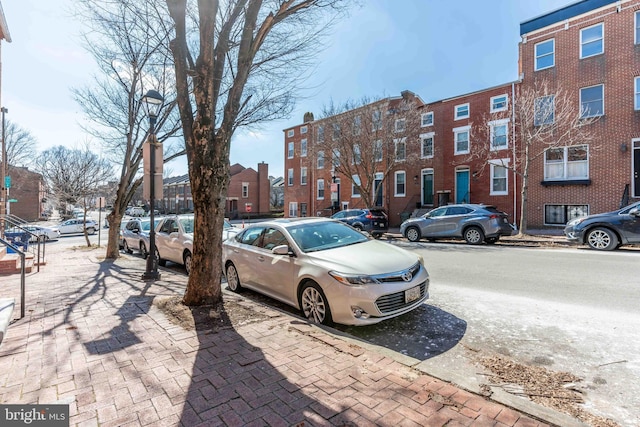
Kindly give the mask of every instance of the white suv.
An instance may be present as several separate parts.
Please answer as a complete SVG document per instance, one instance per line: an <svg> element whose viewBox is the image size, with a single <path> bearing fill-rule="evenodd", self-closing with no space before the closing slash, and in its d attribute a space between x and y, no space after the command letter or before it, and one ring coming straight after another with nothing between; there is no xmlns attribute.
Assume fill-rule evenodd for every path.
<svg viewBox="0 0 640 427"><path fill-rule="evenodd" d="M136 217L140 217L145 215L146 213L143 207L130 207L125 211L125 215L133 216Z"/></svg>
<svg viewBox="0 0 640 427"><path fill-rule="evenodd" d="M84 220L82 219L70 219L63 222L57 227L61 234L69 234L84 233L84 228L86 225L87 233L90 234L95 234L99 227L97 223L93 220L89 219Z"/></svg>

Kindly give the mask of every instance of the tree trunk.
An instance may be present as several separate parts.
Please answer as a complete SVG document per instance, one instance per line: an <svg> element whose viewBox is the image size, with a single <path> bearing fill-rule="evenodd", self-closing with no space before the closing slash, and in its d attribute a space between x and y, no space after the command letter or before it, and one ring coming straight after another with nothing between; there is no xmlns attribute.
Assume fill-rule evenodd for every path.
<svg viewBox="0 0 640 427"><path fill-rule="evenodd" d="M523 170L522 178L521 197L521 208L520 217L519 232L517 237L523 237L527 235L526 231L528 226L527 223L527 215L528 203L527 199L528 195L528 180L530 160L529 157L529 147L527 144L525 148Z"/></svg>

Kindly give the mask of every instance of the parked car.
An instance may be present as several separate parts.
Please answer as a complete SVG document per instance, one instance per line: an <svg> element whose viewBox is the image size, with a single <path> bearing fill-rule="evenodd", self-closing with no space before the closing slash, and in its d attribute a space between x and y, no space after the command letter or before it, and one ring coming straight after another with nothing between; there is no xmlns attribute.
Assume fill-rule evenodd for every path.
<svg viewBox="0 0 640 427"><path fill-rule="evenodd" d="M150 217L137 218L128 219L122 229L122 249L129 253L133 253L134 250L139 252L143 259L146 259L148 255L150 226L151 222ZM161 217L154 217L154 225L157 226L163 218Z"/></svg>
<svg viewBox="0 0 640 427"><path fill-rule="evenodd" d="M47 241L50 240L57 240L60 236L60 232L59 228L38 226L34 225L24 224L19 227L15 227L5 230L5 233L9 234L24 233L29 233L29 242L37 242L41 235L43 240Z"/></svg>
<svg viewBox="0 0 640 427"><path fill-rule="evenodd" d="M223 264L229 289L235 292L248 288L267 295L301 310L305 318L314 323L330 324L334 322L355 325L373 324L408 312L418 307L428 298L429 276L420 256L388 243L376 240L339 221L327 218L290 218L261 222L250 226L234 237L223 242Z"/></svg>
<svg viewBox="0 0 640 427"><path fill-rule="evenodd" d="M222 236L223 241L235 236L237 234L242 231L242 229L231 224L228 219L225 218L223 228L223 238Z"/></svg>
<svg viewBox="0 0 640 427"><path fill-rule="evenodd" d="M478 204L458 204L439 207L430 211L424 215L414 218L409 218L400 225L400 233L410 241L415 242L425 238L431 240L447 238L464 239L467 243L476 245L484 242L492 244L498 241L501 236L510 236L514 230L508 220L507 214L498 210L493 206Z"/></svg>
<svg viewBox="0 0 640 427"><path fill-rule="evenodd" d="M99 231L99 226L94 220L90 219L83 220L79 219L69 219L62 222L58 227L60 234L67 234L84 233L85 226L88 234L95 234L98 229Z"/></svg>
<svg viewBox="0 0 640 427"><path fill-rule="evenodd" d="M586 244L591 248L597 250L613 250L623 245L634 244L640 244L640 202L637 202L618 210L605 213L590 215L575 219L567 223L564 232L567 239L571 242L582 244Z"/></svg>
<svg viewBox="0 0 640 427"><path fill-rule="evenodd" d="M349 209L338 212L331 216L331 218L342 221L361 231L367 231L374 237L379 237L388 231L388 217L384 210L375 208L370 209Z"/></svg>
<svg viewBox="0 0 640 427"><path fill-rule="evenodd" d="M136 217L140 217L145 215L146 213L145 209L142 207L128 207L125 211L125 215Z"/></svg>

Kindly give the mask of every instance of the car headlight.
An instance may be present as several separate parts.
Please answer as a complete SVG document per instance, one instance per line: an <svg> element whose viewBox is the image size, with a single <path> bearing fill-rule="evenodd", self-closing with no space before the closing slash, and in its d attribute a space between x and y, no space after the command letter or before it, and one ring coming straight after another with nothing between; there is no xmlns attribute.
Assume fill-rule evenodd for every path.
<svg viewBox="0 0 640 427"><path fill-rule="evenodd" d="M375 279L370 276L366 275L359 275L345 274L334 271L330 271L329 274L330 275L339 282L345 285L349 286L353 286L373 284L378 284L379 282Z"/></svg>
<svg viewBox="0 0 640 427"><path fill-rule="evenodd" d="M581 223L587 218L585 217L580 217L582 218L577 218L572 220L567 223L567 226L572 226L572 227L576 226Z"/></svg>

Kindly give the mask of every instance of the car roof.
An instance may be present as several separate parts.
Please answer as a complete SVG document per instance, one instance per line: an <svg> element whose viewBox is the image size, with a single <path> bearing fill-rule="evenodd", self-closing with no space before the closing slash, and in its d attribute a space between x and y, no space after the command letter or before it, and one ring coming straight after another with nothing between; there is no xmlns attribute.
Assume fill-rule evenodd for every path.
<svg viewBox="0 0 640 427"><path fill-rule="evenodd" d="M295 217L291 218L282 218L266 221L261 221L260 223L252 224L253 225L265 226L278 225L285 228L288 228L302 224L313 224L331 222L337 222L343 224L339 221L326 217Z"/></svg>

